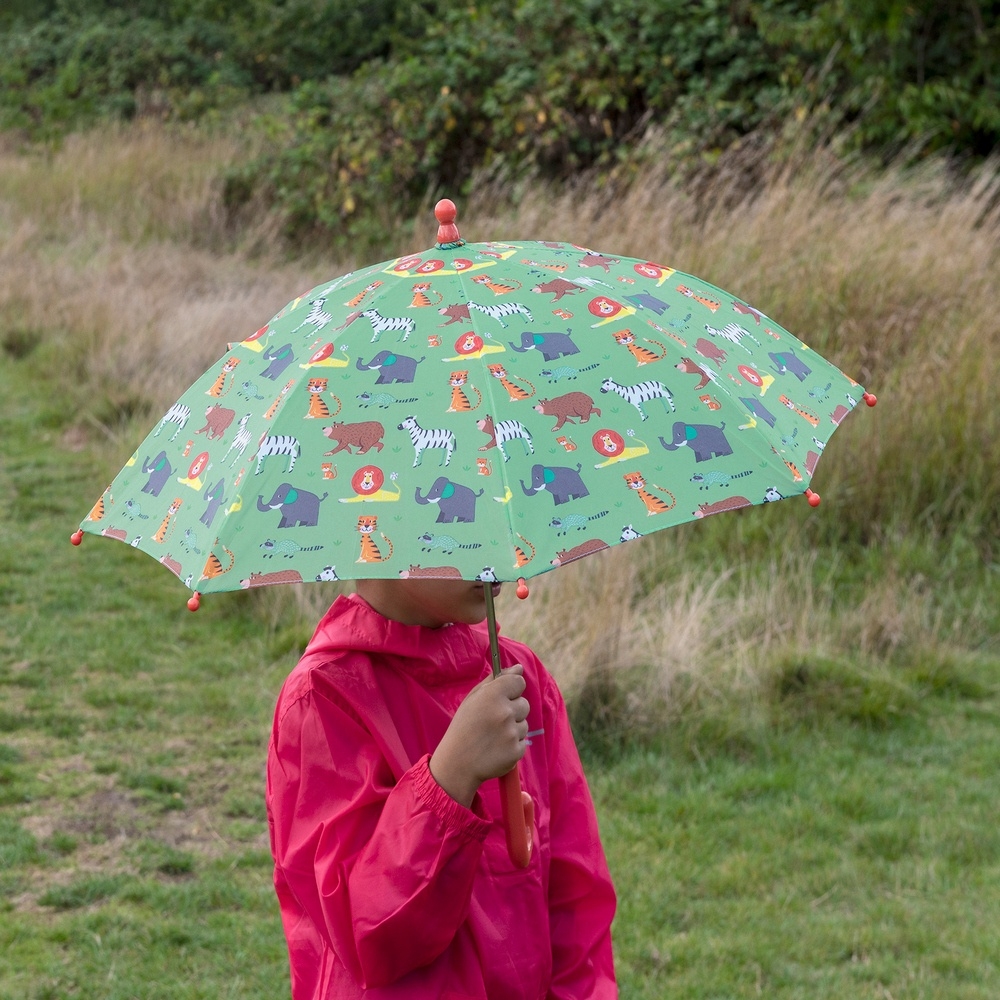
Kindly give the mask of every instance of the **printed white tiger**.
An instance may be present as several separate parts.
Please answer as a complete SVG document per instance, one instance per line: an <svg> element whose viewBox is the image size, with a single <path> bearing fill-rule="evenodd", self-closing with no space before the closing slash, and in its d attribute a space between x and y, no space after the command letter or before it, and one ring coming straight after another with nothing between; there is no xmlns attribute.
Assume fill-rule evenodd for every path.
<svg viewBox="0 0 1000 1000"><path fill-rule="evenodd" d="M296 332L304 326L311 325L318 332L328 325L332 320L334 316L324 310L326 299L325 297L319 297L312 302L310 311L300 324L292 332Z"/></svg>
<svg viewBox="0 0 1000 1000"><path fill-rule="evenodd" d="M153 436L158 436L166 423L169 422L176 425L175 430L169 440L174 440L178 434L186 425L191 415L191 408L181 403L174 403L161 420Z"/></svg>
<svg viewBox="0 0 1000 1000"><path fill-rule="evenodd" d="M261 439L257 454L257 464L255 470L255 475L260 474L264 459L273 455L282 455L288 459L286 473L291 473L300 454L300 445L298 439L291 435L265 435Z"/></svg>
<svg viewBox="0 0 1000 1000"><path fill-rule="evenodd" d="M387 317L382 315L375 309L368 309L361 312L361 316L369 320L373 329L372 343L376 342L384 331L394 332L401 331L403 335L399 342L406 341L415 328L415 321L409 317Z"/></svg>
<svg viewBox="0 0 1000 1000"><path fill-rule="evenodd" d="M662 398L671 411L675 411L673 399L669 390L659 381L646 381L630 386L622 385L607 377L602 383L601 392L606 393L613 391L638 410L643 421L648 417L644 404L655 398Z"/></svg>
<svg viewBox="0 0 1000 1000"><path fill-rule="evenodd" d="M468 307L484 314L497 322L506 329L508 325L504 320L518 314L524 316L528 322L533 322L532 315L529 309L520 303L513 302L483 305L473 302L469 302Z"/></svg>
<svg viewBox="0 0 1000 1000"><path fill-rule="evenodd" d="M446 455L443 463L446 467L450 462L456 443L455 433L445 428L433 429L423 429L418 423L415 417L409 416L398 425L398 429L408 431L415 450L414 468L420 464L423 451L429 448L446 448Z"/></svg>
<svg viewBox="0 0 1000 1000"><path fill-rule="evenodd" d="M710 335L719 337L731 343L735 346L740 346L749 353L752 353L751 349L742 343L743 337L748 337L760 347L760 342L749 331L735 323L728 323L722 329L718 329L706 324L705 329Z"/></svg>
<svg viewBox="0 0 1000 1000"><path fill-rule="evenodd" d="M230 452L236 452L230 464L231 468L242 456L251 440L251 434L247 426L251 416L251 413L247 413L238 421L238 430L229 448L223 457L222 461L229 457Z"/></svg>

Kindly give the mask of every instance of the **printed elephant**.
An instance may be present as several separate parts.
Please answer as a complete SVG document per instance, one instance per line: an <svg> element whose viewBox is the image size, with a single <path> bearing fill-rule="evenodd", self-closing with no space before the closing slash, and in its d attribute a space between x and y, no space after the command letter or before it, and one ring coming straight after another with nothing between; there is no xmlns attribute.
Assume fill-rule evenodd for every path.
<svg viewBox="0 0 1000 1000"><path fill-rule="evenodd" d="M565 467L550 467L540 464L533 465L531 471L531 485L530 489L521 479L522 492L527 496L532 496L541 491L547 491L552 495L555 505L560 505L574 499L578 499L588 496L589 492L580 475L583 466L578 463L576 469Z"/></svg>
<svg viewBox="0 0 1000 1000"><path fill-rule="evenodd" d="M720 457L732 454L732 448L724 434L725 422L717 427L713 425L694 425L680 421L673 423L672 440L669 444L663 437L659 438L661 445L667 450L673 451L688 445L694 453L697 462L703 462L715 457Z"/></svg>
<svg viewBox="0 0 1000 1000"><path fill-rule="evenodd" d="M356 363L357 370L378 370L380 374L375 384L382 385L394 383L412 383L415 378L417 365L425 360L425 356L419 359L397 354L386 349L377 354L370 362L366 363L359 357Z"/></svg>
<svg viewBox="0 0 1000 1000"><path fill-rule="evenodd" d="M150 477L140 491L158 497L173 471L165 451L160 451L152 461L147 457L142 464L142 472Z"/></svg>
<svg viewBox="0 0 1000 1000"><path fill-rule="evenodd" d="M226 502L225 491L225 478L223 477L214 485L208 486L203 493L203 499L209 502L199 521L210 528L220 507Z"/></svg>
<svg viewBox="0 0 1000 1000"><path fill-rule="evenodd" d="M277 348L269 348L263 355L264 359L270 361L268 367L261 373L263 377L273 380L277 380L294 360L294 355L291 343L287 343Z"/></svg>
<svg viewBox="0 0 1000 1000"><path fill-rule="evenodd" d="M514 342L509 342L511 347L515 352L522 353L534 349L541 352L545 361L550 362L560 357L579 353L579 348L570 340L569 332L565 333L553 332L539 333L525 330L521 335L521 347L517 346Z"/></svg>
<svg viewBox="0 0 1000 1000"><path fill-rule="evenodd" d="M270 510L280 510L283 516L276 527L285 528L300 526L314 527L318 524L320 503L327 498L328 493L324 493L322 497L308 491L297 489L288 483L282 483L276 489L270 501L264 502L263 497L258 495L257 508L260 512L265 513Z"/></svg>
<svg viewBox="0 0 1000 1000"><path fill-rule="evenodd" d="M791 348L781 352L770 352L769 357L772 362L772 369L779 374L793 374L801 383L811 374L812 369L805 364L795 353Z"/></svg>
<svg viewBox="0 0 1000 1000"><path fill-rule="evenodd" d="M476 499L484 493L483 488L477 493L470 488L454 482L441 475L434 481L426 495L421 495L419 485L415 491L415 501L423 505L437 503L440 510L435 523L445 523L458 522L471 523L475 521Z"/></svg>

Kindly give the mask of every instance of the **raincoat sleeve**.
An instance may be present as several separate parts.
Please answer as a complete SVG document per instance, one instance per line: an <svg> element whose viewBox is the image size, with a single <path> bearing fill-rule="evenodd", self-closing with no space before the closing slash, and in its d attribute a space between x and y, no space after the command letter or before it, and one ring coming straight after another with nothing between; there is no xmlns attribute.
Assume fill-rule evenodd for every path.
<svg viewBox="0 0 1000 1000"><path fill-rule="evenodd" d="M547 742L549 751L551 863L549 889L549 918L554 972L546 1000L611 1000L618 996L614 970L610 929L616 906L616 897L599 836L596 815L562 698L551 678L545 693Z"/></svg>
<svg viewBox="0 0 1000 1000"><path fill-rule="evenodd" d="M387 985L435 959L448 947L467 914L475 876L488 826L478 799L470 811L447 795L433 779L426 754L396 781L372 733L347 705L313 690L278 708L268 760L268 786L276 876L363 989Z"/></svg>

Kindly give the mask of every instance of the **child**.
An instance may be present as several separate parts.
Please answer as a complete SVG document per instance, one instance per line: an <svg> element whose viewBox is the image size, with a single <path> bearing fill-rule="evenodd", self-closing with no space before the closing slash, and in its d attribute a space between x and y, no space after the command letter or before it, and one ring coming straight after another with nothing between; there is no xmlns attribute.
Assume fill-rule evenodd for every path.
<svg viewBox="0 0 1000 1000"><path fill-rule="evenodd" d="M267 800L276 886L289 951L293 1000L363 998L422 1000L606 1000L617 996L609 935L616 900L598 834L595 814L558 688L535 655L524 645L500 638L502 675L491 677L483 584L456 580L358 580L355 594L335 600L279 694L268 757ZM521 784L535 802L534 847L528 868L517 868L508 857L496 778L520 761Z"/></svg>

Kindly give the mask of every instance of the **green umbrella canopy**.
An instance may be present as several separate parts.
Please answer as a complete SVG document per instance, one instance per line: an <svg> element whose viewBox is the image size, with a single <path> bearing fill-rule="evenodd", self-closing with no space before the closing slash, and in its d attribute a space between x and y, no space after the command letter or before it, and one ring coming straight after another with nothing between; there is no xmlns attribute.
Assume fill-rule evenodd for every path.
<svg viewBox="0 0 1000 1000"><path fill-rule="evenodd" d="M758 309L707 282L663 265L559 242L464 243L450 201L438 205L440 227L436 246L334 278L294 299L263 327L233 345L162 416L81 524L81 531L115 537L159 559L193 591L206 593L292 582L383 577L518 580L681 522L804 493L819 502L808 486L827 441L858 401L876 402L862 387Z"/></svg>

